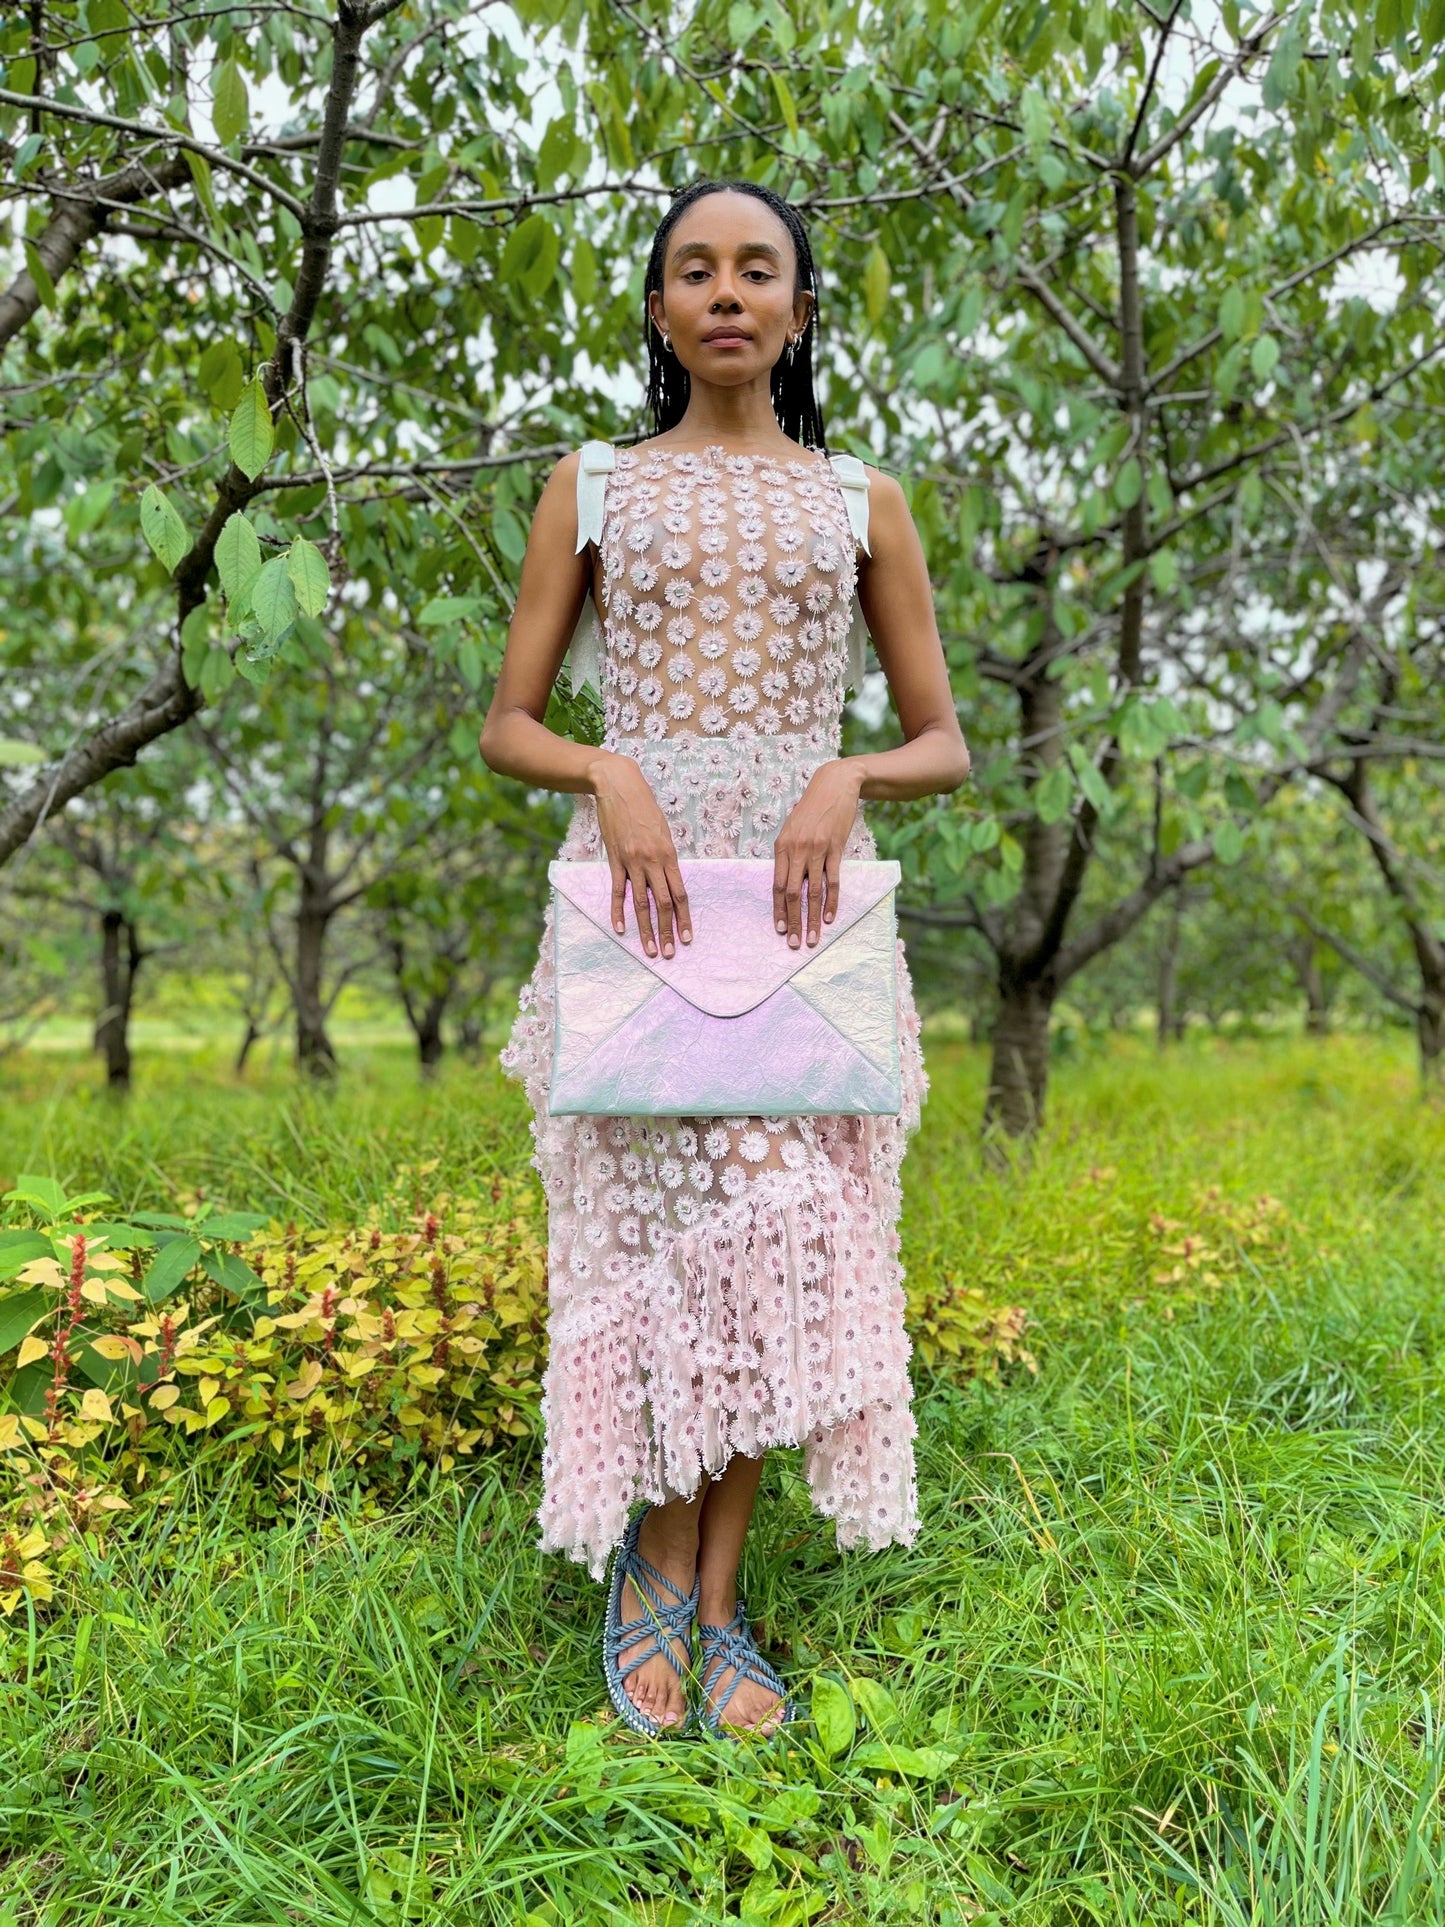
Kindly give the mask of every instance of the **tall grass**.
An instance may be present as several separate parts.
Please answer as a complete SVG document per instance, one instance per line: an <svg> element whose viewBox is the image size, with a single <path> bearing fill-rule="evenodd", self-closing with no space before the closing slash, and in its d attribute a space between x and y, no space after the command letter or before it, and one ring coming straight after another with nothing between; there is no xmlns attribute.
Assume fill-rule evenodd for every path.
<svg viewBox="0 0 1445 1927"><path fill-rule="evenodd" d="M759 1745L636 1741L600 1719L599 1590L579 1568L535 1552L536 1465L525 1453L436 1480L397 1511L315 1494L267 1533L243 1528L232 1471L199 1472L139 1529L74 1555L51 1610L18 1614L0 1635L0 1923L258 1923L863 1922L1343 1927L1445 1920L1440 1811L1445 1574L1441 1255L1445 1119L1419 1105L1405 1051L1347 1041L1190 1049L1163 1063L1132 1047L1062 1069L1049 1130L1029 1161L986 1171L974 1148L982 1064L963 1046L930 1051L935 1088L906 1171L906 1259L915 1275L975 1278L1029 1305L1040 1370L991 1385L917 1375L923 1531L913 1549L840 1554L809 1505L795 1454L770 1457L742 1575L750 1612L806 1701L814 1679L882 1681L854 1745L829 1755L811 1728ZM329 1099L276 1083L247 1092L213 1069L147 1073L124 1114L83 1093L86 1072L15 1065L0 1127L0 1174L38 1168L154 1205L199 1187L233 1205L338 1219L384 1194L397 1163L436 1159L436 1184L458 1192L527 1157L525 1114L492 1070L455 1066L433 1091L377 1052ZM1278 1197L1286 1229L1217 1272L1168 1281L1161 1220L1208 1234L1211 1185L1227 1203Z"/></svg>

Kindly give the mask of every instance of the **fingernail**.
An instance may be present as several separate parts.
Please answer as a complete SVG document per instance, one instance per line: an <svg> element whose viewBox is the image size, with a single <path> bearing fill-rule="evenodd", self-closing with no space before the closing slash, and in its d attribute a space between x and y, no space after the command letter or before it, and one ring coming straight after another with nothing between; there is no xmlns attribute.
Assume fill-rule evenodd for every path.
<svg viewBox="0 0 1445 1927"><path fill-rule="evenodd" d="M619 933L623 933L625 928L624 924L620 920L614 924L615 930Z"/></svg>
<svg viewBox="0 0 1445 1927"><path fill-rule="evenodd" d="M776 924L776 928L779 933L786 932L786 922L783 920L779 920Z"/></svg>
<svg viewBox="0 0 1445 1927"><path fill-rule="evenodd" d="M673 945L669 943L664 946L663 955L669 957L673 955Z"/></svg>
<svg viewBox="0 0 1445 1927"><path fill-rule="evenodd" d="M690 943L692 939L692 935L690 931L685 931L682 936L682 941L685 943Z"/></svg>

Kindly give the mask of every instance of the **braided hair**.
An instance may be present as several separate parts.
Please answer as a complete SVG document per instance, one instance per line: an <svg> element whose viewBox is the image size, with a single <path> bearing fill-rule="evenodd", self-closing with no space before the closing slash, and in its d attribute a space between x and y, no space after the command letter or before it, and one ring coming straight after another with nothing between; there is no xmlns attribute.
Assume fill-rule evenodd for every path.
<svg viewBox="0 0 1445 1927"><path fill-rule="evenodd" d="M804 446L827 452L822 414L813 389L812 341L817 332L817 277L807 233L796 209L772 190L749 180L698 180L675 195L654 236L644 283L644 327L649 366L646 402L652 414L655 434L662 434L682 420L690 393L690 376L671 347L665 347L648 314L648 298L654 290L661 292L668 241L680 217L706 195L724 192L752 195L770 209L786 227L793 244L797 266L797 290L811 293L814 300L790 361L785 351L771 371L770 389L774 412L784 433Z"/></svg>

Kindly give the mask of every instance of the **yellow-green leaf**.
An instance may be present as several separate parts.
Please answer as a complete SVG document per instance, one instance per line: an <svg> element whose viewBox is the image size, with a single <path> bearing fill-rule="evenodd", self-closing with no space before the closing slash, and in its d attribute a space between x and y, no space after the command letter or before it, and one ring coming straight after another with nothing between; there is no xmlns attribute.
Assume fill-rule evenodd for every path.
<svg viewBox="0 0 1445 1927"><path fill-rule="evenodd" d="M274 435L270 412L262 382L254 379L244 390L231 418L228 435L229 450L237 466L250 480L254 480L264 468L272 450Z"/></svg>
<svg viewBox="0 0 1445 1927"><path fill-rule="evenodd" d="M168 571L172 572L190 547L190 541L180 516L163 492L154 484L150 484L143 493L140 510L141 529L149 545Z"/></svg>
<svg viewBox="0 0 1445 1927"><path fill-rule="evenodd" d="M217 540L215 552L216 565L227 597L233 599L250 584L263 565L259 541L255 531L244 513L235 510L228 518Z"/></svg>
<svg viewBox="0 0 1445 1927"><path fill-rule="evenodd" d="M869 252L864 272L865 307L869 321L876 325L881 319L887 306L891 282L891 268L888 258L881 245L875 243Z"/></svg>
<svg viewBox="0 0 1445 1927"><path fill-rule="evenodd" d="M331 583L325 558L315 544L298 535L293 540L287 559L287 571L294 588L297 602L303 612L310 616L319 615L330 595Z"/></svg>
<svg viewBox="0 0 1445 1927"><path fill-rule="evenodd" d="M790 86L785 75L780 71L774 70L772 74L773 85L784 120L791 134L796 138L799 133L799 124L796 105Z"/></svg>
<svg viewBox="0 0 1445 1927"><path fill-rule="evenodd" d="M244 78L235 60L227 59L216 69L213 98L213 123L217 137L224 144L238 138L247 128L249 117L249 98Z"/></svg>

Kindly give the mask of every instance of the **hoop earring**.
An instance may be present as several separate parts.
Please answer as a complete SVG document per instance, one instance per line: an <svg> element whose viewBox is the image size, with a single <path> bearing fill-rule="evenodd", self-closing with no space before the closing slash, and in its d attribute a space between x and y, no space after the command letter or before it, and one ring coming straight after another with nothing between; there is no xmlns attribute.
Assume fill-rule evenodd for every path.
<svg viewBox="0 0 1445 1927"><path fill-rule="evenodd" d="M672 348L670 335L665 329L661 336L662 347L665 352L670 352Z"/></svg>
<svg viewBox="0 0 1445 1927"><path fill-rule="evenodd" d="M793 365L796 352L797 342L795 337L789 337L786 350L786 358L790 367Z"/></svg>

